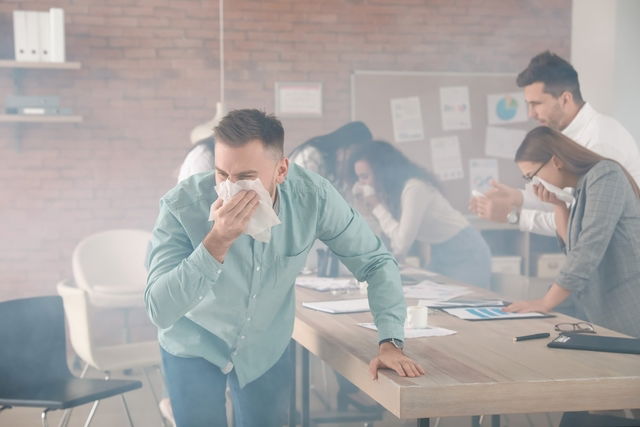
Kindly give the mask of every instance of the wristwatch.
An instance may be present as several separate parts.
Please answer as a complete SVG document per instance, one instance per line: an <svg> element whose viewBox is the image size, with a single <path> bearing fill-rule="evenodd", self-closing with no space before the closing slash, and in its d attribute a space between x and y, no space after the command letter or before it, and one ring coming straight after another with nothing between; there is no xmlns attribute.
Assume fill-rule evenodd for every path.
<svg viewBox="0 0 640 427"><path fill-rule="evenodd" d="M404 346L404 342L402 340L394 338L389 338L379 341L379 345L386 342L390 342L397 348L401 350L402 350Z"/></svg>
<svg viewBox="0 0 640 427"><path fill-rule="evenodd" d="M519 223L520 216L520 212L517 208L513 208L507 215L507 222L510 224L514 224L514 225Z"/></svg>

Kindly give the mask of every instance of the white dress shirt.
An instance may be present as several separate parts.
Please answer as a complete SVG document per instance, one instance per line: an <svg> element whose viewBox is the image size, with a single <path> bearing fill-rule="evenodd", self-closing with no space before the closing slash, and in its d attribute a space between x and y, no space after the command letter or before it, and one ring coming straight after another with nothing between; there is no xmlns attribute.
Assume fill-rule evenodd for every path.
<svg viewBox="0 0 640 427"><path fill-rule="evenodd" d="M585 103L576 116L562 133L578 143L600 155L618 162L628 171L638 184L640 184L640 153L637 143L629 132L615 119L597 112L589 103ZM519 226L522 231L527 231L555 237L556 231L555 219L553 211L553 205L541 202L532 191L531 186L527 186L523 192L523 204L520 216Z"/></svg>

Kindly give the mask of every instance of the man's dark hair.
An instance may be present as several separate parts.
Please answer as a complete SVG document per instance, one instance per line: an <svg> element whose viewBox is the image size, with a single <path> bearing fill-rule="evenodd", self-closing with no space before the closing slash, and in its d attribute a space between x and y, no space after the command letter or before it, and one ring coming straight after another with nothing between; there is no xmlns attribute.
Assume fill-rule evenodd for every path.
<svg viewBox="0 0 640 427"><path fill-rule="evenodd" d="M571 93L576 104L580 105L584 102L580 91L580 87L577 72L571 64L559 56L549 51L545 51L532 58L528 66L517 77L516 82L519 88L538 82L544 83L544 92L550 94L556 98L566 91Z"/></svg>
<svg viewBox="0 0 640 427"><path fill-rule="evenodd" d="M281 155L283 154L284 140L284 130L282 124L275 116L256 109L238 109L230 112L224 117L214 129L215 138L218 143L225 143L232 146L242 146L253 140L261 140L264 144L266 148L271 148Z"/></svg>

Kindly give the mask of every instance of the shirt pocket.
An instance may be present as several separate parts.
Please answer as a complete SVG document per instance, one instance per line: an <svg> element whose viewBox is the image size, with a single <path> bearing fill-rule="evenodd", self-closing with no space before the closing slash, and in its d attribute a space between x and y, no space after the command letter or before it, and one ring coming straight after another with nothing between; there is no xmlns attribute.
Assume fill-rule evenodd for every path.
<svg viewBox="0 0 640 427"><path fill-rule="evenodd" d="M288 290L295 284L295 280L302 270L304 268L309 250L309 248L307 248L302 251L294 255L278 255L276 259L276 265L274 287L283 290Z"/></svg>

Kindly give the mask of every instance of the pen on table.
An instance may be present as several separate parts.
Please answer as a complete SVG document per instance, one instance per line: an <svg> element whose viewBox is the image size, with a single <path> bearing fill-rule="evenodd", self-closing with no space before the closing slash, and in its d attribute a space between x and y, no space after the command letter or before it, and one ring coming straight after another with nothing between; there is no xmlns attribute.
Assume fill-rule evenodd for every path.
<svg viewBox="0 0 640 427"><path fill-rule="evenodd" d="M515 337L513 340L515 342L528 340L535 339L546 338L550 337L550 333L539 333L535 334L529 335Z"/></svg>

